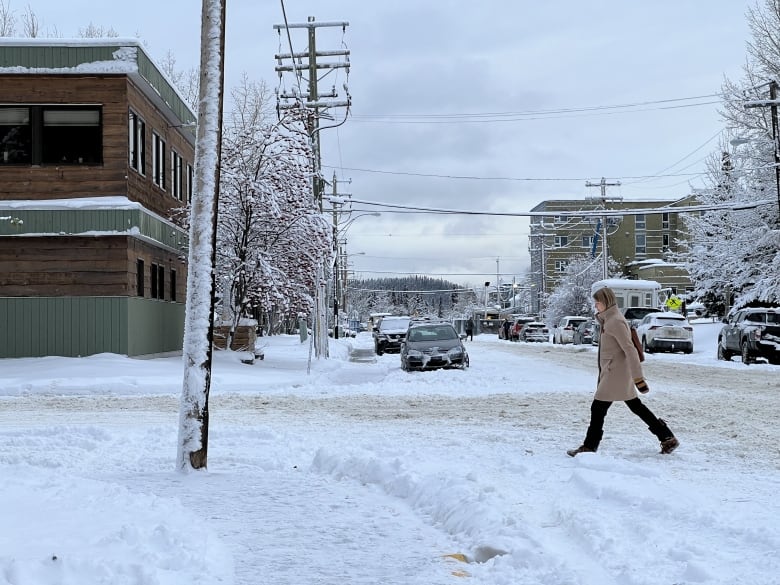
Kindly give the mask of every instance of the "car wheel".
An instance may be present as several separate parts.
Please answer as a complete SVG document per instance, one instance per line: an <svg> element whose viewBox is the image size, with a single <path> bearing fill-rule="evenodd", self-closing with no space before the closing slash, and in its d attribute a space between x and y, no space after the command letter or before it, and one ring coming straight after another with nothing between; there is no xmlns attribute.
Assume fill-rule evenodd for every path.
<svg viewBox="0 0 780 585"><path fill-rule="evenodd" d="M724 348L722 340L719 340L717 350L717 359L719 360L730 361L732 356L730 352Z"/></svg>
<svg viewBox="0 0 780 585"><path fill-rule="evenodd" d="M653 353L653 349L652 348L647 342L646 337L643 337L642 340L643 351L646 353Z"/></svg>
<svg viewBox="0 0 780 585"><path fill-rule="evenodd" d="M748 346L747 342L743 342L741 349L741 357L742 363L747 365L752 364L754 360L750 355Z"/></svg>
<svg viewBox="0 0 780 585"><path fill-rule="evenodd" d="M375 346L375 351L378 356L379 356L383 355L384 351L383 350L379 345Z"/></svg>

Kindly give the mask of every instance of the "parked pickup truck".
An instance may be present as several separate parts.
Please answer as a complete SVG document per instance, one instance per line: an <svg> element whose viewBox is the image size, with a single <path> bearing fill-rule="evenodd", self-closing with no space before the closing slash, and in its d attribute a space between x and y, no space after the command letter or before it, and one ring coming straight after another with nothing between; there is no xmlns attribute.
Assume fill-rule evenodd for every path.
<svg viewBox="0 0 780 585"><path fill-rule="evenodd" d="M724 320L724 324L718 336L718 344L717 355L718 359L729 360L735 355L740 355L743 363L747 364L754 363L759 356L766 359L771 363L780 365L780 308L750 308L740 309Z"/></svg>

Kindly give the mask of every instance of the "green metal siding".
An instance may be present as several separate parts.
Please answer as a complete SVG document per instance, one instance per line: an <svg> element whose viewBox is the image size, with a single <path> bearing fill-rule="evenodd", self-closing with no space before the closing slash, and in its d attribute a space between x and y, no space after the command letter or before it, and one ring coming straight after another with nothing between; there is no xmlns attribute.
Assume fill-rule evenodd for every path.
<svg viewBox="0 0 780 585"><path fill-rule="evenodd" d="M37 45L21 46L5 45L0 52L0 67L51 68L66 68L75 67L82 64L100 61L114 61L113 54L120 46L53 46ZM57 40L53 39L53 45Z"/></svg>
<svg viewBox="0 0 780 585"><path fill-rule="evenodd" d="M183 346L185 304L133 297L128 299L128 355L145 355L181 351Z"/></svg>
<svg viewBox="0 0 780 585"><path fill-rule="evenodd" d="M187 233L173 224L152 215L141 209L22 209L4 208L0 201L0 217L9 217L21 220L21 224L15 221L0 221L0 236L27 234L81 234L92 231L124 233L133 228L137 228L142 235L178 251L187 250Z"/></svg>
<svg viewBox="0 0 780 585"><path fill-rule="evenodd" d="M73 357L107 353L135 356L182 351L184 320L184 304L129 297L82 297L42 298L24 297L16 298L0 297L0 358L55 356Z"/></svg>

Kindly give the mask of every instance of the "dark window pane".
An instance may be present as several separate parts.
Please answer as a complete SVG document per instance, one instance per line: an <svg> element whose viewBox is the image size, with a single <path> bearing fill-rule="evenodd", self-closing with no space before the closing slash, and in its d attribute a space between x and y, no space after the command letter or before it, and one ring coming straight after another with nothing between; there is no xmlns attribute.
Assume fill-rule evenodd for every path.
<svg viewBox="0 0 780 585"><path fill-rule="evenodd" d="M96 109L86 109L70 108L68 109L44 109L43 114L42 143L42 163L47 164L102 164L102 131L100 123L100 111Z"/></svg>

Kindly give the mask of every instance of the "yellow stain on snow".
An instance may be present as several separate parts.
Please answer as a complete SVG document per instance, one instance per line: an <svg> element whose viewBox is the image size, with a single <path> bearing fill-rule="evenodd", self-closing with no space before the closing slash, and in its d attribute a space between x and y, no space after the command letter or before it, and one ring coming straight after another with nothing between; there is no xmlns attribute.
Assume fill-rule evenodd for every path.
<svg viewBox="0 0 780 585"><path fill-rule="evenodd" d="M464 563L468 563L469 561L467 556L461 553L453 553L442 555L442 558L449 559L459 562ZM459 569L457 570L451 571L451 575L458 577L471 577L470 573L464 570Z"/></svg>

